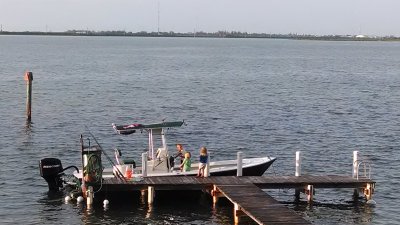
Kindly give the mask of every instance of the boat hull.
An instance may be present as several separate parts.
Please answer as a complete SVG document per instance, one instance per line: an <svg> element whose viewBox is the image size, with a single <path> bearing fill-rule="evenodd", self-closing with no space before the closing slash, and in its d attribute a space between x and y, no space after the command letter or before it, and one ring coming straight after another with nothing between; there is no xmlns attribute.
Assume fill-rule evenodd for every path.
<svg viewBox="0 0 400 225"><path fill-rule="evenodd" d="M276 159L275 157L274 159L258 165L248 167L244 167L242 170L242 175L245 176L262 176L265 172L272 164ZM210 175L213 176L236 176L237 174L237 169L230 169L232 170L210 172Z"/></svg>
<svg viewBox="0 0 400 225"><path fill-rule="evenodd" d="M267 158L262 158L244 159L244 163L242 169L242 176L262 176L268 168L272 165L276 158L272 158L266 157ZM210 163L210 176L237 176L237 166L235 160L228 160L226 161L218 161ZM192 164L192 169L186 172L182 172L179 168L175 168L169 172L164 172L148 171L147 176L150 177L180 176L196 176L198 171L198 164ZM103 179L109 179L115 177L116 171L110 168L103 170ZM82 171L78 172L80 173L74 172L74 176L82 180ZM136 169L136 174L140 176L141 172L141 166ZM125 175L123 167L119 166L121 173Z"/></svg>
<svg viewBox="0 0 400 225"><path fill-rule="evenodd" d="M255 158L243 159L242 176L262 176L268 168L272 165L276 158L264 157L266 158ZM210 163L210 176L237 176L237 160L227 160L225 161L216 161ZM198 169L198 163L192 165L191 171L185 172L181 172L180 169L175 167L172 172L164 173L158 173L153 171L146 174L150 177L159 176L193 176L197 175Z"/></svg>

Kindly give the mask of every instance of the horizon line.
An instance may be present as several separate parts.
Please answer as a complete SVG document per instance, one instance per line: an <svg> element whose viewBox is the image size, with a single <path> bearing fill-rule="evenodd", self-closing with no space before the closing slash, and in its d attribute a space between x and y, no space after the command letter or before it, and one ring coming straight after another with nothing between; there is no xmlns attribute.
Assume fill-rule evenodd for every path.
<svg viewBox="0 0 400 225"><path fill-rule="evenodd" d="M294 33L285 33L287 34L279 33L262 33L254 32L240 31L230 30L232 31L225 30L221 30L213 32L199 31L180 32L172 31L137 31L137 32L122 30L100 30L78 29L74 29L63 31L34 31L30 30L20 31L10 31L1 29L0 33L4 34L7 33L14 33L12 34L24 33L31 34L29 33L52 34L62 34L89 35L97 34L98 35L112 36L112 34L116 34L113 36L118 36L117 33L121 34L136 35L157 34L158 36L173 35L185 35L189 36L204 35L214 35L218 34L223 35L235 35L239 36L243 35L247 35L251 36L256 35L262 35L266 37L271 36L304 37L345 37L349 38L353 37L364 38L400 38L399 36L393 35L388 35L382 36L376 35L356 34L310 34L302 33L304 34Z"/></svg>

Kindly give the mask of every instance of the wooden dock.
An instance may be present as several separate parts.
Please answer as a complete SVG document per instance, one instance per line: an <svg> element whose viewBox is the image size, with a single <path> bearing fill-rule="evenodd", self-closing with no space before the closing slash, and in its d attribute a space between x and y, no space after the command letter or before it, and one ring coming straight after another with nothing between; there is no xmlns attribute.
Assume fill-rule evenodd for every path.
<svg viewBox="0 0 400 225"><path fill-rule="evenodd" d="M260 224L311 224L294 212L281 204L266 193L261 189L294 189L304 191L310 201L312 198L314 188L348 188L362 190L367 197L371 197L375 185L374 181L368 178L360 178L358 179L347 176L327 175L329 176L316 176L304 175L302 176L244 176L240 177L234 176L220 176L200 178L192 176L160 177L146 177L139 180L134 178L127 181L123 181L118 179L108 179L103 182L103 189L109 192L134 191L147 191L149 204L153 202L154 192L161 190L165 191L186 190L198 190L209 191L212 195L215 203L219 197L225 197L233 203L235 208L234 213L235 223L237 223L241 214L246 214L255 221Z"/></svg>
<svg viewBox="0 0 400 225"><path fill-rule="evenodd" d="M286 224L289 225L294 225L311 224L293 211L287 208L253 184L246 184L242 185L216 185L217 190L229 199L234 205L234 215L235 223L239 223L239 217L242 211L259 224L278 225Z"/></svg>
<svg viewBox="0 0 400 225"><path fill-rule="evenodd" d="M149 186L154 186L155 190L197 190L212 189L214 184L221 185L248 184L253 184L262 189L279 189L304 188L308 185L312 185L316 188L365 188L369 184L376 184L373 180L366 178L357 179L347 176L328 175L324 176L318 176L304 175L302 176L245 176L241 177L229 176L220 176L200 178L192 176L159 177L147 177L143 178L139 181L135 181L135 179L131 179L125 182L115 178L105 180L103 184L103 188L107 188L108 191L128 191L141 190L145 189Z"/></svg>

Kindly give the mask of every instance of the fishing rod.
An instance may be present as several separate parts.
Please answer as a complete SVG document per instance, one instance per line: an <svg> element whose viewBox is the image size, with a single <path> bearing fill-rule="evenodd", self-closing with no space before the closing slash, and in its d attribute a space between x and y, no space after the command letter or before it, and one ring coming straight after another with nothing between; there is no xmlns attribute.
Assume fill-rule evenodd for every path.
<svg viewBox="0 0 400 225"><path fill-rule="evenodd" d="M119 169L108 155L103 149L100 144L95 137L91 132L89 128L85 125L85 129L86 128L90 135L99 147L102 152L103 152L107 159L116 170L117 172L117 174L116 174L118 178L125 182L126 182L126 180L123 175Z"/></svg>

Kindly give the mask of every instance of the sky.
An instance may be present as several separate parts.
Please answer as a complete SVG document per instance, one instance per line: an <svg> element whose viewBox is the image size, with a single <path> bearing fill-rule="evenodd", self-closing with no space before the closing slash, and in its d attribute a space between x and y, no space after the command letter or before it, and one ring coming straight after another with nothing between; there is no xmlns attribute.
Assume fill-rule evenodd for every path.
<svg viewBox="0 0 400 225"><path fill-rule="evenodd" d="M386 36L391 35L400 36L400 0L0 0L0 23L3 31L52 31L81 30L124 30L128 32L134 32L145 31L150 32L159 30L163 32L184 32L203 31L207 32L228 31L237 31L253 33L262 33L285 34L293 33L300 34L325 35L337 34L342 35L353 35L362 34L367 35Z"/></svg>

